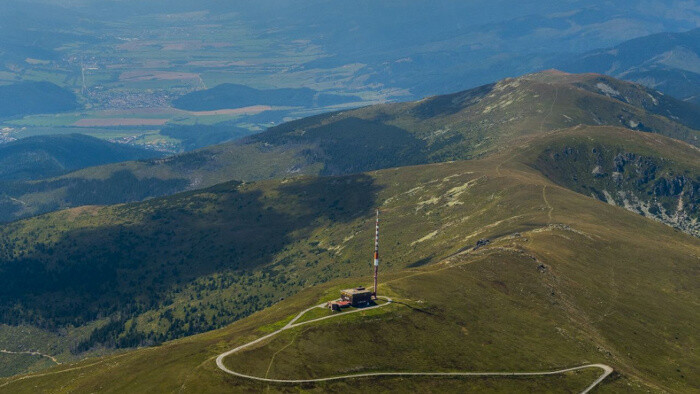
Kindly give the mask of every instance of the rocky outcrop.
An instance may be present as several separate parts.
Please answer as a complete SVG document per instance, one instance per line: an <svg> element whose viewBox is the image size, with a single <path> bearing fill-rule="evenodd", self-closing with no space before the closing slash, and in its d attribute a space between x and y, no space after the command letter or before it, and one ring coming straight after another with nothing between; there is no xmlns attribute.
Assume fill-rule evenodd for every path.
<svg viewBox="0 0 700 394"><path fill-rule="evenodd" d="M593 146L582 143L575 145L552 147L538 157L538 165L550 178L567 187L613 205L619 206L642 215L672 226L700 238L700 175L679 167L670 159L645 155L607 146Z"/></svg>

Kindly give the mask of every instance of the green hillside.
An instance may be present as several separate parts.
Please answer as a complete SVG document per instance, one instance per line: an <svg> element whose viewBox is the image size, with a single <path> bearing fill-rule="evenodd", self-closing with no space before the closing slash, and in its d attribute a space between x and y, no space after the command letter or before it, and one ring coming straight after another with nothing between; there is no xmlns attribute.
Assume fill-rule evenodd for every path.
<svg viewBox="0 0 700 394"><path fill-rule="evenodd" d="M89 367L9 383L1 388L15 393L61 387L60 391L129 390L175 391L263 390L266 386L227 376L215 369L214 355L270 331L301 310L336 296L338 288L369 282L373 208L383 210L382 292L401 302L363 317L355 316L290 331L243 354L245 366L232 357L226 364L259 376L302 378L348 372L395 370L544 370L604 361L618 371L602 388L616 392L650 390L685 391L698 385L695 327L700 321L695 284L700 240L671 228L555 184L547 175L563 185L574 167L588 174L587 162L547 161L549 147L592 146L658 160L660 176L683 167L697 180L697 151L688 145L662 137L618 128L581 127L524 138L509 150L484 159L392 169L349 176L222 184L209 189L136 204L69 210L7 225L0 234L3 287L0 308L3 323L29 324L46 332L62 332L60 339L46 340L39 351L51 348L60 360L71 360L85 352L101 352L104 347L148 345L218 327L265 309L224 329L146 349L82 363ZM375 385L430 390L511 390L524 384L536 391L556 391L564 385L575 393L596 377L584 372L550 379L371 379L305 386L308 390L355 391ZM375 359L353 356L370 354L370 343L380 346ZM271 386L273 390L293 390L293 386ZM473 250L478 241L488 239L487 245ZM22 345L3 341L0 347Z"/></svg>
<svg viewBox="0 0 700 394"><path fill-rule="evenodd" d="M49 82L23 82L8 85L0 86L0 118L22 115L61 112L71 110L78 108L77 98L74 93Z"/></svg>
<svg viewBox="0 0 700 394"><path fill-rule="evenodd" d="M111 143L95 138L79 134L70 135L53 135L30 137L0 145L0 181L33 180L58 176L68 172L87 167L110 163L159 157L161 153L119 144Z"/></svg>
<svg viewBox="0 0 700 394"><path fill-rule="evenodd" d="M634 130L659 134L682 140L697 146L700 124L697 108L640 86L595 74L571 74L549 71L503 81L456 94L428 98L417 102L379 105L312 117L283 124L246 139L199 150L165 159L114 164L81 170L55 179L16 185L0 205L0 219L7 221L57 209L90 204L106 204L133 201L201 188L232 180L248 181L301 175L340 175L400 166L484 157L507 147L516 139L546 131L570 127L580 124L621 126Z"/></svg>
<svg viewBox="0 0 700 394"><path fill-rule="evenodd" d="M318 92L308 88L285 88L261 90L238 84L225 83L212 88L189 93L175 100L172 104L177 108L193 111L203 111L236 108L259 105L267 105L281 107L322 107L363 101L359 96L340 95Z"/></svg>
<svg viewBox="0 0 700 394"><path fill-rule="evenodd" d="M251 130L237 126L235 122L229 121L206 125L199 124L189 125L169 125L162 129L159 133L164 136L179 140L183 151L191 151L200 148L238 139L253 134Z"/></svg>

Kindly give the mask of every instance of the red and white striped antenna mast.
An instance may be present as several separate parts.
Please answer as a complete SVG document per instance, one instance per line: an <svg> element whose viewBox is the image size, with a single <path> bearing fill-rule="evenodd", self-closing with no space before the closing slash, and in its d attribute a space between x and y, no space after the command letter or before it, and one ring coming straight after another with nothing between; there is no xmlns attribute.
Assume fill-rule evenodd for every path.
<svg viewBox="0 0 700 394"><path fill-rule="evenodd" d="M375 241L374 260L373 258L374 266L374 290L373 295L376 300L377 296L378 277L379 255L379 209L376 212L376 224Z"/></svg>

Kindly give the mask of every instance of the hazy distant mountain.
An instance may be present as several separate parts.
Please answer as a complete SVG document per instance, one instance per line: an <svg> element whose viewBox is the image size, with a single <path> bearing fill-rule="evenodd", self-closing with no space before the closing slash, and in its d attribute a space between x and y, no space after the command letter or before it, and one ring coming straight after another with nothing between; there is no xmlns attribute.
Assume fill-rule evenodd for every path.
<svg viewBox="0 0 700 394"><path fill-rule="evenodd" d="M202 111L244 107L258 105L304 107L328 106L353 102L362 101L360 97L337 95L318 92L308 88L291 88L260 90L243 85L226 83L210 89L192 92L175 100L173 104L177 108L194 111Z"/></svg>
<svg viewBox="0 0 700 394"><path fill-rule="evenodd" d="M129 160L134 160L157 157L162 153L120 144L111 143L100 139L78 134L70 135L53 135L30 137L4 144L0 144L0 180L27 180L51 177L86 167Z"/></svg>
<svg viewBox="0 0 700 394"><path fill-rule="evenodd" d="M392 98L404 95L418 97L466 89L496 80L539 70L563 53L581 53L654 33L683 31L700 26L700 11L690 2L677 0L661 2L584 0L523 2L514 0L480 1L439 0L428 2L398 0L341 2L330 0L193 1L169 0L44 1L58 6L28 6L26 1L9 0L0 5L0 37L0 61L9 62L20 78L36 78L35 74L22 74L22 69L58 72L68 86L79 88L82 83L78 67L84 53L92 54L88 63L100 66L100 89L117 89L121 87L118 76L104 75L101 70L122 69L155 71L134 52L147 48L159 52L158 72L199 74L209 84L234 83L258 86L309 88L336 92L379 91L391 89ZM173 50L194 37L218 45L254 45L254 50L244 46L234 53L222 51L222 47L210 47L189 51ZM60 68L35 66L24 61L27 56L45 59L74 59L70 62L56 61ZM15 48L3 51L2 46L7 44ZM144 90L151 87L147 81L142 81Z"/></svg>
<svg viewBox="0 0 700 394"><path fill-rule="evenodd" d="M66 27L90 24L89 19L80 17L76 11L65 7L65 2L61 4L52 4L45 2L38 3L31 0L5 0L0 5L0 69L8 62L24 62L27 58L52 60L60 58L60 54L55 50L66 42L75 42L78 37L82 40L93 40L86 36L84 36Z"/></svg>
<svg viewBox="0 0 700 394"><path fill-rule="evenodd" d="M582 55L574 57L558 65L564 70L572 72L594 72L607 74L619 78L636 82L682 99L700 104L700 28L682 33L661 33L630 40L611 48L592 51Z"/></svg>
<svg viewBox="0 0 700 394"><path fill-rule="evenodd" d="M77 108L78 104L76 96L70 91L49 82L23 82L4 86L0 86L0 117L10 117L10 116L60 112L71 110Z"/></svg>
<svg viewBox="0 0 700 394"><path fill-rule="evenodd" d="M520 75L542 69L564 53L579 53L610 46L638 37L666 31L675 32L700 27L700 10L685 2L673 1L650 4L627 0L614 2L592 1L574 1L558 2L548 1L526 2L503 0L499 1L438 1L429 3L397 1L375 2L365 1L345 3L318 1L319 5L305 7L286 15L281 11L274 12L276 23L288 24L298 35L320 43L329 56L306 64L309 69L317 67L328 68L359 63L364 64L361 74L368 76L370 82L409 89L416 97L444 93L476 86L506 77ZM291 19L304 20L316 16L311 24L294 24ZM290 34L286 29L276 34ZM269 16L261 12L260 18Z"/></svg>

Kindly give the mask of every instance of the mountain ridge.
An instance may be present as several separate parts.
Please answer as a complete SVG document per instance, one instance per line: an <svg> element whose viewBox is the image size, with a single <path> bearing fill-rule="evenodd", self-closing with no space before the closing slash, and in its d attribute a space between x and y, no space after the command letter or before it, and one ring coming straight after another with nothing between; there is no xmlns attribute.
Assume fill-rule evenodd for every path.
<svg viewBox="0 0 700 394"><path fill-rule="evenodd" d="M71 91L50 82L20 82L8 85L0 86L0 118L9 117L20 115L26 115L57 112L63 112L75 109L79 107L76 95Z"/></svg>
<svg viewBox="0 0 700 394"><path fill-rule="evenodd" d="M556 66L571 72L597 72L639 83L686 101L700 104L700 90L698 86L700 79L700 27L686 32L678 33L659 33L630 40L610 48L591 51L560 63Z"/></svg>
<svg viewBox="0 0 700 394"><path fill-rule="evenodd" d="M523 370L525 363L543 359L543 368L594 360L610 364L622 375L609 383L614 388L636 387L682 390L692 385L697 356L691 352L691 327L699 314L691 309L693 269L700 245L698 239L554 183L538 167L552 163L537 163L548 147L567 147L592 138L592 146L608 146L646 157L674 157L678 164L692 169L698 152L689 145L658 135L621 128L582 127L528 136L509 149L481 159L386 169L363 174L223 184L207 189L127 205L71 209L7 225L0 232L3 278L35 278L31 294L10 282L2 286L4 299L20 300L22 307L3 308L3 322L12 316L61 325L71 322L87 325L61 341L75 344L73 350L98 351L102 345L125 347L156 343L221 326L261 309L265 310L226 329L166 343L162 347L126 352L109 379L98 363L83 377L57 374L13 382L5 388L19 392L53 383L84 390L106 382L127 391L130 382L157 387L183 386L192 391L210 391L222 386L254 391L250 382L216 376L216 367L209 358L286 321L291 304L299 310L336 296L337 289L370 281L374 208L382 209L384 242L380 291L414 308L316 327L296 334L302 343L280 351L294 336L286 336L241 355L249 361L245 372L264 376L271 354L281 351L272 377L325 376L338 367L326 341L341 338L334 348L343 353L365 347L351 337L377 325L393 335L379 339L390 355L412 350L412 340L431 345L426 356L401 359L410 370L425 370L423 359L435 368L469 370ZM378 354L377 364L350 357L347 362L358 370L395 369L392 359ZM41 307L44 293L67 302ZM68 300L57 295L63 292L92 295ZM295 359L313 366L313 370L300 370ZM295 353L305 348L315 362ZM64 346L60 360L73 358ZM447 337L451 350L435 338ZM631 313L644 318L621 321ZM100 279L85 283L81 274ZM526 350L513 358L513 347ZM490 240L473 252L479 240ZM167 360L158 366L151 357ZM111 319L97 313L113 312ZM177 376L180 367L190 372ZM118 379L126 373L135 379Z"/></svg>
<svg viewBox="0 0 700 394"><path fill-rule="evenodd" d="M127 202L205 187L230 180L248 181L301 175L338 175L398 166L483 157L523 135L584 124L620 125L635 130L656 132L695 144L699 143L700 112L693 106L633 84L594 74L579 75L556 72L545 72L507 80L454 94L427 98L418 102L385 104L315 116L283 124L244 139L158 160L124 163L86 169L65 175L57 179L17 185L7 194L12 199L24 201L24 207L11 202L0 205L1 218L5 221L75 205ZM94 198L87 200L71 190L79 188L91 196L105 196L104 202ZM115 192L115 190L138 190L138 193Z"/></svg>
<svg viewBox="0 0 700 394"><path fill-rule="evenodd" d="M34 180L53 177L87 167L117 162L152 158L162 156L162 153L109 142L96 138L80 134L69 134L67 135L52 135L29 137L0 145L0 181Z"/></svg>

